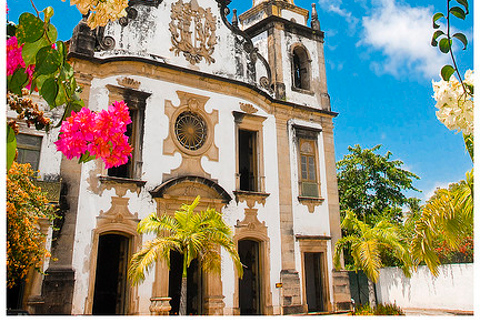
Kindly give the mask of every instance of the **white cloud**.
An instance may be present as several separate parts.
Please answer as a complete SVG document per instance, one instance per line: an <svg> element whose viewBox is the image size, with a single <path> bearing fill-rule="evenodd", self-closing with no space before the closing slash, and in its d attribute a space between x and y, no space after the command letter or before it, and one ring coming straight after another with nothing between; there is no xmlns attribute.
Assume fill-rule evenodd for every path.
<svg viewBox="0 0 480 320"><path fill-rule="evenodd" d="M404 76L412 73L428 79L437 78L441 67L448 62L448 56L440 53L437 48L431 47L430 42L433 31L431 21L433 7L412 7L406 4L400 4L393 0L377 0L370 15L363 17L362 21L363 31L362 38L358 44L362 46L368 46L377 51L382 52L386 60L373 62L370 66L379 74L391 74L397 77Z"/></svg>

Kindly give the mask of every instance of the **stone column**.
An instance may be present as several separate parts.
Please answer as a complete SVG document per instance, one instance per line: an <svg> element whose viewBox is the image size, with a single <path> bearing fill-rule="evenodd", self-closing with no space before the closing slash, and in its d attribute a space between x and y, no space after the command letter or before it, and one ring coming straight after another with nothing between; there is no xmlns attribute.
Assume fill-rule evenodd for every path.
<svg viewBox="0 0 480 320"><path fill-rule="evenodd" d="M336 172L336 167L334 145L333 124L331 119L322 120L323 134L323 140L326 166L329 214L331 238L331 244L332 260L335 250L335 244L341 237L339 197L338 192L338 188ZM337 271L333 270L333 276L332 283L334 311L344 311L350 309L350 294L348 273L344 271ZM340 261L343 268L343 256Z"/></svg>
<svg viewBox="0 0 480 320"><path fill-rule="evenodd" d="M26 301L26 307L27 311L31 314L37 314L41 309L43 305L43 300L41 296L41 289L42 285L43 275L37 271L31 268L30 274L27 278L32 280L28 284L25 290L24 294L24 298ZM45 218L41 218L38 222L41 233L46 235L50 226L50 222ZM42 247L45 247L45 241L42 243ZM43 268L43 261L41 267L39 268Z"/></svg>
<svg viewBox="0 0 480 320"><path fill-rule="evenodd" d="M292 192L291 179L291 173L290 152L285 152L290 150L290 143L288 126L287 122L289 118L288 113L277 112L276 117L278 161L279 176L280 186L279 184L280 218L281 248L282 270L280 276L280 280L283 284L282 293L282 302L283 314L302 313L303 309L300 292L300 278L295 266L295 242L293 228Z"/></svg>
<svg viewBox="0 0 480 320"><path fill-rule="evenodd" d="M171 309L169 293L169 269L166 262L161 260L157 260L155 267L155 280L152 287L152 297L150 298L151 304L149 309L152 315L168 315Z"/></svg>
<svg viewBox="0 0 480 320"><path fill-rule="evenodd" d="M224 298L222 288L221 274L213 272L203 273L205 281L204 286L204 314L209 315L223 315L224 311L225 304L223 300Z"/></svg>

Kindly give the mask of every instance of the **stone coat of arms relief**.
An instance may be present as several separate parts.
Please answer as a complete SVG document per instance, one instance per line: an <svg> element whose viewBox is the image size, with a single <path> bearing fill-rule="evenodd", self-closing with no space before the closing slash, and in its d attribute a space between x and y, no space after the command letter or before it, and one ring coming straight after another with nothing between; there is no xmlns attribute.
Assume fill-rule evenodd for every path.
<svg viewBox="0 0 480 320"><path fill-rule="evenodd" d="M172 4L171 13L171 21L169 25L169 29L172 35L171 39L173 47L169 50L174 52L177 56L182 52L185 58L192 64L200 63L203 57L208 64L214 63L215 59L211 57L217 44L216 31L216 18L212 13L210 8L205 9L200 7L197 0L193 0L189 3L185 3L181 0Z"/></svg>

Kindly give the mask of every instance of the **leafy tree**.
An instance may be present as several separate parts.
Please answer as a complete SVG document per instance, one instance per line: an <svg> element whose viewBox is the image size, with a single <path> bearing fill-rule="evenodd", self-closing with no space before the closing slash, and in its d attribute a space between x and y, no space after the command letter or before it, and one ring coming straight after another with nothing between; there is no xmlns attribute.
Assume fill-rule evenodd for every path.
<svg viewBox="0 0 480 320"><path fill-rule="evenodd" d="M191 205L183 204L180 211L176 211L174 216L163 214L159 216L154 212L139 223L138 228L138 233L153 233L158 234L156 238L144 244L142 250L134 254L131 260L128 273L132 283L137 284L145 281L145 270L147 273L158 258L166 262L170 268L170 251L178 251L183 257L183 263L180 305L180 315L186 315L187 281L187 271L192 260L198 259L204 271L221 272L221 256L219 251L220 247L225 249L230 255L238 271L240 277L244 274L239 256L231 236L231 228L222 220L222 214L211 208L200 212L194 212L200 200L199 195Z"/></svg>
<svg viewBox="0 0 480 320"><path fill-rule="evenodd" d="M374 310L376 307L376 303L373 284L377 283L382 265L381 253L383 249L387 249L393 252L403 263L403 270L406 276L410 276L411 261L407 242L403 240L400 234L398 226L386 220L381 220L372 226L358 219L355 213L348 209L341 225L342 228L350 233L346 236L342 237L335 245L334 264L337 269L341 268L340 259L343 250L347 247L351 247L351 254L353 258L355 271L362 270L366 275L368 279L369 293L369 301L370 305Z"/></svg>
<svg viewBox="0 0 480 320"><path fill-rule="evenodd" d="M26 278L28 272L32 266L39 271L44 256L49 254L42 244L46 236L40 232L38 224L38 219L47 219L51 221L55 218L54 209L49 203L45 195L40 188L34 185L30 179L32 178L34 173L29 164L19 164L14 161L7 175L6 209L7 219L7 284L8 288L12 288Z"/></svg>
<svg viewBox="0 0 480 320"><path fill-rule="evenodd" d="M389 150L384 156L374 153L381 148L381 144L369 149L363 149L358 145L348 148L350 154L346 155L343 159L337 162L337 173L339 190L340 206L343 217L347 210L351 210L362 220L368 223L374 223L379 220L376 216L386 212L390 214L389 220L401 221L402 215L400 207L408 203L409 199L405 196L403 192L409 190L419 191L412 184L414 179L420 179L417 175L401 168L403 162L399 160L390 160L392 154ZM392 209L389 211L384 211L387 209Z"/></svg>

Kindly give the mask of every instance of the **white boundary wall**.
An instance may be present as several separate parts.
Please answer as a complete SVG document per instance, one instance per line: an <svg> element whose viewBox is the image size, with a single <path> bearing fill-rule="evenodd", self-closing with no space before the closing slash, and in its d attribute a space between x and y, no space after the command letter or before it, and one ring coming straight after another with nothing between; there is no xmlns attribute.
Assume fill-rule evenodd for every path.
<svg viewBox="0 0 480 320"><path fill-rule="evenodd" d="M395 303L403 309L413 308L455 310L470 311L474 311L474 266L472 262L467 264L453 264L440 266L438 278L436 278L432 275L426 266L419 266L417 272L413 273L411 278L406 278L401 269L393 267L385 268L381 269L379 281L376 286L378 301L382 303Z"/></svg>

